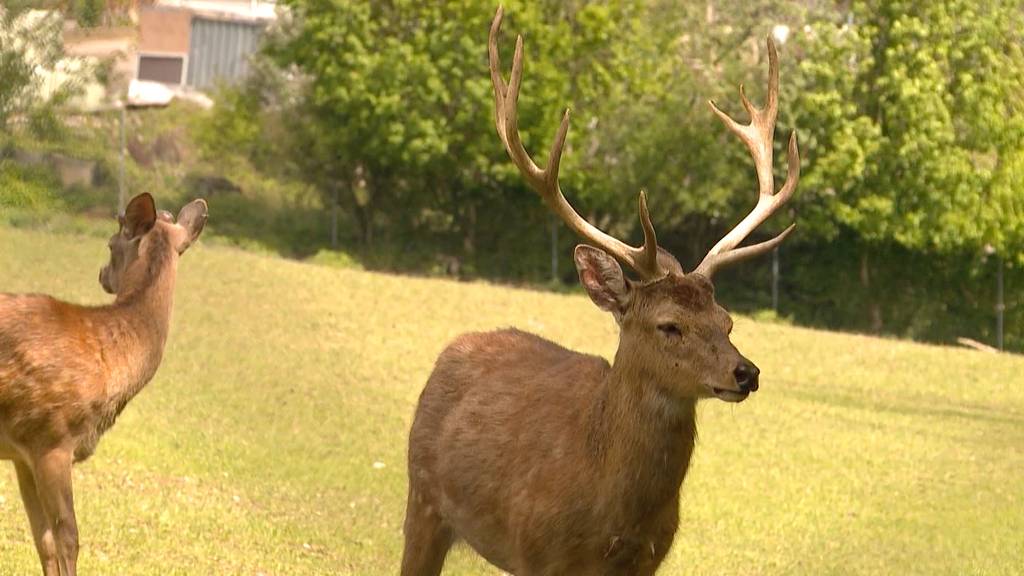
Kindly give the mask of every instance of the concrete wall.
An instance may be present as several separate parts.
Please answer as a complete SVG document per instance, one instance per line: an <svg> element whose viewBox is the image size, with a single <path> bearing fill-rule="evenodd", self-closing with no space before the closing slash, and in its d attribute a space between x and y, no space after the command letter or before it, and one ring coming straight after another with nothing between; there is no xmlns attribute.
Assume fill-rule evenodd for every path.
<svg viewBox="0 0 1024 576"><path fill-rule="evenodd" d="M192 14L189 10L165 8L145 8L140 11L139 18L139 53L146 53L187 55L189 51Z"/></svg>

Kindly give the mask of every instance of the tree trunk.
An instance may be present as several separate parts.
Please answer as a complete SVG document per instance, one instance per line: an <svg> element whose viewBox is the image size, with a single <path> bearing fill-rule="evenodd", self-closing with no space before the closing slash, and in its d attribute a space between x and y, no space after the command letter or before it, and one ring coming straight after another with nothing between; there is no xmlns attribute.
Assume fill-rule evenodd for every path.
<svg viewBox="0 0 1024 576"><path fill-rule="evenodd" d="M340 205L340 187L336 182L333 186L333 193L331 211L330 240L332 249L338 249L338 224Z"/></svg>
<svg viewBox="0 0 1024 576"><path fill-rule="evenodd" d="M477 211L476 204L471 200L469 200L466 208L465 219L465 226L463 238L463 246L464 252L470 261L475 262L476 244L477 216Z"/></svg>
<svg viewBox="0 0 1024 576"><path fill-rule="evenodd" d="M772 309L775 314L778 314L779 302L779 278L780 274L779 259L779 249L777 246L772 252L772 266L771 289L771 295Z"/></svg>
<svg viewBox="0 0 1024 576"><path fill-rule="evenodd" d="M358 235L360 244L364 249L370 246L372 239L372 234L371 217L369 207L355 204L353 208L354 213L359 230Z"/></svg>
<svg viewBox="0 0 1024 576"><path fill-rule="evenodd" d="M352 173L352 183L350 187L354 206L354 210L360 230L360 241L364 250L370 248L373 242L374 235L373 222L373 203L374 195L372 191L374 183L368 170L361 164L357 164Z"/></svg>
<svg viewBox="0 0 1024 576"><path fill-rule="evenodd" d="M373 206L369 204L361 208L361 211L364 215L364 233L363 242L366 249L370 249L373 245L375 236L375 232L373 222Z"/></svg>
<svg viewBox="0 0 1024 576"><path fill-rule="evenodd" d="M559 261L558 254L559 250L558 231L561 222L556 216L552 215L549 219L550 223L551 271L551 283L559 283Z"/></svg>
<svg viewBox="0 0 1024 576"><path fill-rule="evenodd" d="M1004 315L1006 307L1004 298L1003 259L1000 253L996 259L997 271L996 304L995 308L996 312L996 341L998 350L1002 351L1004 348Z"/></svg>
<svg viewBox="0 0 1024 576"><path fill-rule="evenodd" d="M881 307L878 301L872 291L870 277L870 266L868 252L865 248L861 254L861 259L860 276L863 289L864 288L868 305L870 322L870 331L873 333L880 333L883 328L883 319Z"/></svg>

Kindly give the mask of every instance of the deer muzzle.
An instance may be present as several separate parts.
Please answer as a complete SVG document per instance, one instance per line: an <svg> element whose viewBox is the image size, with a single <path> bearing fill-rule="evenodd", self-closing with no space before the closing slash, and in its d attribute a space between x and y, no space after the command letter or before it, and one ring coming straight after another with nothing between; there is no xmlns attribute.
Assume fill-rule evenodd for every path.
<svg viewBox="0 0 1024 576"><path fill-rule="evenodd" d="M99 282L106 293L110 294L115 294L116 290L111 286L109 279L109 267L105 267L101 268L99 275Z"/></svg>

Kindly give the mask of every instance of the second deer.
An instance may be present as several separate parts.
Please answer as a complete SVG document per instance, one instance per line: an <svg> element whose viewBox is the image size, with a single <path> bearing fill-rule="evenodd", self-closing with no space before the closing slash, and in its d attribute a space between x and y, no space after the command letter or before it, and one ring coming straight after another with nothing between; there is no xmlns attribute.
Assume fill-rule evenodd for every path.
<svg viewBox="0 0 1024 576"><path fill-rule="evenodd" d="M514 330L461 335L441 354L419 400L409 442L409 483L402 576L437 576L454 541L464 540L491 563L518 576L587 575L651 575L661 565L678 529L679 493L694 448L696 403L704 397L739 403L759 388L759 369L730 343L732 319L715 301L712 277L723 266L770 251L792 231L792 225L772 240L740 248L739 244L793 195L800 174L795 132L789 140L787 181L776 193L773 175L773 143L778 97L778 66L775 46L768 40L769 70L767 105L758 109L740 92L751 123L739 124L711 104L713 112L750 148L760 189L756 208L710 250L695 270L687 274L673 256L658 247L643 191L639 198L639 214L645 240L638 248L605 234L579 216L562 195L558 182L559 161L570 121L566 111L545 168L538 167L522 146L517 124L517 104L523 67L522 37L517 39L510 81L506 84L500 71L496 41L503 13L499 8L491 27L489 42L490 68L496 103L495 120L498 134L513 162L551 210L587 242L574 250L581 284L597 306L612 314L621 330L614 362L570 351L540 337ZM625 276L618 262L630 267L642 280L634 282Z"/></svg>
<svg viewBox="0 0 1024 576"><path fill-rule="evenodd" d="M176 220L167 212L158 212L149 193L134 197L119 220L120 228L109 240L110 260L98 276L103 289L117 297L110 306L82 307L39 294L22 295L0 294L0 460L13 460L21 494L45 576L75 576L79 543L72 488L72 465L91 456L102 434L111 427L125 406L152 378L160 364L168 333L179 257L197 240L207 221L207 206L204 200L196 200L182 208Z"/></svg>

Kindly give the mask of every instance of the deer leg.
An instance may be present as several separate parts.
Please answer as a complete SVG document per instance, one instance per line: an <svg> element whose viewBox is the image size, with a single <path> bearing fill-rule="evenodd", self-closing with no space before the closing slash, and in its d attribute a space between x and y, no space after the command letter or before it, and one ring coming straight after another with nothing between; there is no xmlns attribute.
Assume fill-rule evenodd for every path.
<svg viewBox="0 0 1024 576"><path fill-rule="evenodd" d="M28 516L36 548L42 565L44 576L60 576L55 542L53 534L39 498L33 473L29 466L19 461L15 461L15 467L20 491L26 512Z"/></svg>
<svg viewBox="0 0 1024 576"><path fill-rule="evenodd" d="M79 546L77 524L74 509L72 489L72 456L70 452L58 449L47 453L35 463L35 477L38 495L55 541L60 574L64 576L75 576Z"/></svg>
<svg viewBox="0 0 1024 576"><path fill-rule="evenodd" d="M410 489L407 511L404 527L405 541L401 571L401 576L438 576L441 572L447 554L453 542L453 535L451 529L445 526L435 507L425 502L417 491Z"/></svg>

